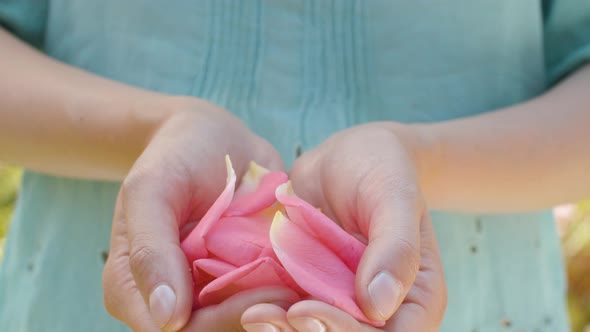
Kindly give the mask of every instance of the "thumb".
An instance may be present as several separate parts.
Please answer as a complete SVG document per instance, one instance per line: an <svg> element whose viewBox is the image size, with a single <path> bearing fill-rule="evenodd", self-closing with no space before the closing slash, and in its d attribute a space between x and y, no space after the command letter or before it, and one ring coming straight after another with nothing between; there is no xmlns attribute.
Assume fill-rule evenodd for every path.
<svg viewBox="0 0 590 332"><path fill-rule="evenodd" d="M374 207L369 214L368 245L362 257L357 271L356 282L356 289L357 299L361 308L370 319L386 321L392 316L404 299L415 280L420 264L420 222L424 209L416 190L393 190L385 195L375 195L380 196L379 203L365 205ZM366 203L361 200L361 204Z"/></svg>
<svg viewBox="0 0 590 332"><path fill-rule="evenodd" d="M167 331L176 331L186 324L190 316L193 298L193 289L189 266L182 250L180 249L178 223L174 209L169 203L161 184L162 177L134 175L128 177L124 183L121 191L125 218L126 218L129 244L129 266L137 287L149 309L150 314L157 327Z"/></svg>

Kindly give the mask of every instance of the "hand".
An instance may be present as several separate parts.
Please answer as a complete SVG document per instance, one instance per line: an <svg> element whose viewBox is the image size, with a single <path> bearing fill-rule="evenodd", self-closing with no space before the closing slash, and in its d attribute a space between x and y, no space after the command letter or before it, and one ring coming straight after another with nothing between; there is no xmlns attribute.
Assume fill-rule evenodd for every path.
<svg viewBox="0 0 590 332"><path fill-rule="evenodd" d="M237 119L222 109L206 102L193 99L174 99L169 107L181 110L169 116L154 134L123 182L117 201L112 230L110 251L103 275L104 299L106 307L110 314L137 331L177 331L185 326L188 331L213 331L240 330L240 316L245 309L257 303L274 303L282 307L297 300L297 294L289 290L277 289L262 289L239 294L219 305L205 308L192 313L193 289L189 266L179 244L179 231L189 221L199 220L225 186L226 170L224 166L224 156L230 153L237 174L244 174L251 159L269 169L282 170L283 165L278 154L271 145L251 132Z"/></svg>
<svg viewBox="0 0 590 332"><path fill-rule="evenodd" d="M420 172L418 155L409 127L388 123L375 123L356 127L336 134L318 147L306 153L297 160L290 175L296 193L321 209L347 231L368 244L357 271L356 284L357 301L367 316L374 320L387 320L385 331L423 332L438 331L446 308L446 289L441 261L433 230L419 184ZM300 331L326 331L378 331L379 329L360 323L335 307L316 301L302 301L292 306L285 315L290 325ZM264 317L270 305L257 305L245 312L241 321L248 323L273 321Z"/></svg>

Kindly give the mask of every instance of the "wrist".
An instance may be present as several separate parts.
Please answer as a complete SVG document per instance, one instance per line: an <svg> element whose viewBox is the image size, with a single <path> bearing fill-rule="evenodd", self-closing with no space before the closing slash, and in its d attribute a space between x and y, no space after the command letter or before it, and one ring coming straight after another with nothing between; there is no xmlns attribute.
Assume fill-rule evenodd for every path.
<svg viewBox="0 0 590 332"><path fill-rule="evenodd" d="M86 133L94 142L95 151L103 151L104 160L109 160L113 169L108 171L108 175L102 177L113 179L121 179L125 177L128 171L145 149L162 126L182 113L187 113L191 107L190 98L168 95L137 89L129 90L124 94L112 94L106 98L100 96L88 97L84 100L84 104L79 104L74 106L88 109L90 114L97 114L89 121L92 125Z"/></svg>
<svg viewBox="0 0 590 332"><path fill-rule="evenodd" d="M141 116L147 119L147 126L149 129L147 133L144 147L151 141L152 137L164 127L172 127L176 130L182 130L184 127L192 125L196 121L217 121L221 123L241 123L236 117L221 107L202 99L188 96L159 95L156 99L150 106L146 106L144 101L138 106L139 112L145 112ZM146 107L150 107L151 110L146 111Z"/></svg>
<svg viewBox="0 0 590 332"><path fill-rule="evenodd" d="M414 162L419 183L420 188L429 208L437 208L441 192L441 188L445 187L441 185L442 155L442 145L439 139L436 137L428 124L413 124L391 123L391 128L395 134L403 143Z"/></svg>
<svg viewBox="0 0 590 332"><path fill-rule="evenodd" d="M127 112L126 122L125 126L130 128L130 142L134 150L137 151L136 157L142 152L162 125L166 122L183 108L183 98L179 97L148 92L137 96L133 96L128 100L123 102L125 106L123 112Z"/></svg>
<svg viewBox="0 0 590 332"><path fill-rule="evenodd" d="M140 140L139 148L142 150L147 146L157 132L166 124L171 122L188 124L193 121L198 121L197 117L202 117L203 112L208 112L212 105L201 99L185 96L166 95L153 93L148 96L132 101L131 110L133 125L139 134Z"/></svg>

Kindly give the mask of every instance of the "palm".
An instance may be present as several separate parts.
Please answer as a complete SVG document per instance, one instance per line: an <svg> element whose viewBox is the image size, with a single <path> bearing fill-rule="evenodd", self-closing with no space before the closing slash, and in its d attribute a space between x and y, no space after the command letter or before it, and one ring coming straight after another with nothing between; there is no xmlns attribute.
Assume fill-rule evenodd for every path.
<svg viewBox="0 0 590 332"><path fill-rule="evenodd" d="M263 289L238 295L220 305L192 312L193 297L191 276L185 272L190 269L179 244L180 230L190 221L199 220L222 190L225 182L225 168L221 166L226 154L233 155L237 173L244 173L250 161L254 160L271 169L281 169L282 165L279 155L268 143L253 134L242 124L224 111L207 104L197 103L195 107L208 108L178 113L163 125L150 142L124 181L117 203L112 229L111 248L103 276L105 295L105 305L111 314L135 330L146 331L159 331L162 325L168 330L177 330L188 324L184 331L212 331L240 329L240 316L245 309L257 303L266 302L294 302L293 292L281 289ZM163 287L166 296L152 296Z"/></svg>
<svg viewBox="0 0 590 332"><path fill-rule="evenodd" d="M349 129L333 136L317 148L308 152L298 159L290 174L295 192L303 198L318 207L344 229L368 244L357 271L356 284L356 301L371 320L388 320L382 330L417 332L438 330L446 307L446 290L441 262L433 230L425 204L420 193L415 163L403 142L388 129L373 124ZM292 306L286 314L289 323L299 331L308 331L300 318L311 317L319 319L329 330L364 331L379 331L374 327L362 324L340 310L327 304L316 301L303 301ZM385 300L391 311L385 312L379 311L372 301L367 287L380 270L390 272L403 288L401 293ZM243 320L250 320L254 314L261 315L261 310L253 308L245 313Z"/></svg>

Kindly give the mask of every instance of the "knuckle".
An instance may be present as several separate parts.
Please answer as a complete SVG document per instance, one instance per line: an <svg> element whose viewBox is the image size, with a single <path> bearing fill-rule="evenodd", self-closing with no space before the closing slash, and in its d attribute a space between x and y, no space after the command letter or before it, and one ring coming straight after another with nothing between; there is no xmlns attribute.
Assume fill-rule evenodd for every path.
<svg viewBox="0 0 590 332"><path fill-rule="evenodd" d="M380 179L380 186L385 200L390 201L417 202L420 200L421 192L417 182L413 178L406 176L400 172L390 171Z"/></svg>
<svg viewBox="0 0 590 332"><path fill-rule="evenodd" d="M175 170L168 165L168 167L157 160L142 155L127 175L123 181L121 187L122 196L124 200L129 197L150 187L158 183L172 172ZM184 166L180 163L175 163L174 166ZM174 151L167 151L168 154L172 155Z"/></svg>
<svg viewBox="0 0 590 332"><path fill-rule="evenodd" d="M414 206L416 209L420 207L422 199L421 191L417 182L413 177L406 176L403 170L394 171L387 163L381 163L378 167L374 167L364 173L360 180L358 185L359 193L373 197L376 207L380 205L384 202Z"/></svg>
<svg viewBox="0 0 590 332"><path fill-rule="evenodd" d="M293 164L289 175L292 182L297 183L301 182L305 183L304 181L300 181L301 179L305 179L306 177L307 168L305 164L301 159L297 159Z"/></svg>
<svg viewBox="0 0 590 332"><path fill-rule="evenodd" d="M163 168L159 165L136 165L128 174L123 181L120 188L120 195L124 209L130 202L136 201L138 197L147 192L153 192L157 188L162 187L162 184L171 179L170 175L173 173L179 173L178 169ZM174 167L182 167L182 163L177 163Z"/></svg>
<svg viewBox="0 0 590 332"><path fill-rule="evenodd" d="M396 197L403 200L408 201L418 201L421 195L418 187L416 183L407 183L403 184L399 184L394 186L392 190L392 194Z"/></svg>
<svg viewBox="0 0 590 332"><path fill-rule="evenodd" d="M137 191L138 187L140 187L143 181L144 176L142 172L132 171L126 176L121 186L121 191L124 202L128 198L130 194Z"/></svg>
<svg viewBox="0 0 590 332"><path fill-rule="evenodd" d="M144 275L150 271L152 267L153 263L157 256L156 251L149 246L145 244L139 244L131 247L129 258L129 266L131 271L133 275L140 277Z"/></svg>
<svg viewBox="0 0 590 332"><path fill-rule="evenodd" d="M303 156L297 159L296 159L291 168L289 175L291 181L301 187L302 186L317 185L317 183L310 183L313 182L308 180L316 177L312 175L314 174L315 164L312 159L308 158L308 156Z"/></svg>
<svg viewBox="0 0 590 332"><path fill-rule="evenodd" d="M398 256L401 265L404 269L403 270L412 272L413 277L417 273L420 267L420 251L417 245L405 239L399 239L396 243Z"/></svg>
<svg viewBox="0 0 590 332"><path fill-rule="evenodd" d="M396 142L398 139L395 133L391 130L385 127L381 126L372 126L370 130L363 131L365 138L366 142Z"/></svg>

